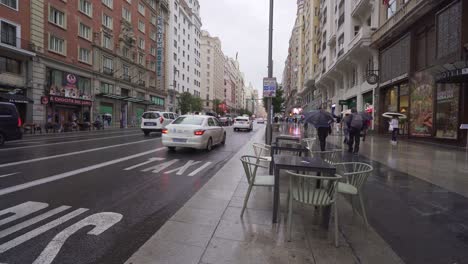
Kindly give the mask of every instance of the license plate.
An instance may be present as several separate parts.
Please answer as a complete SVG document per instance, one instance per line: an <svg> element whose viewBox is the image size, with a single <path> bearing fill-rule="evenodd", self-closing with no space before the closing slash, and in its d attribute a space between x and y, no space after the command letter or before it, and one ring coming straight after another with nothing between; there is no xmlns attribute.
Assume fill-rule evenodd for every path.
<svg viewBox="0 0 468 264"><path fill-rule="evenodd" d="M145 122L144 125L147 126L155 126L158 124L151 122Z"/></svg>
<svg viewBox="0 0 468 264"><path fill-rule="evenodd" d="M185 139L173 138L173 142L182 143L186 143L187 141L187 139Z"/></svg>
<svg viewBox="0 0 468 264"><path fill-rule="evenodd" d="M244 122L239 122L240 124L244 124Z"/></svg>

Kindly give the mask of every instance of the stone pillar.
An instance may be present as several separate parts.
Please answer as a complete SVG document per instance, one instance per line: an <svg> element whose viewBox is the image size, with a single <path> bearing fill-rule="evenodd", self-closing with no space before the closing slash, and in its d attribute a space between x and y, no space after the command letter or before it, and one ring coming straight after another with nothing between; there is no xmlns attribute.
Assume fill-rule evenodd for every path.
<svg viewBox="0 0 468 264"><path fill-rule="evenodd" d="M37 56L32 58L31 80L32 94L32 98L34 102L32 110L32 118L34 123L42 124L46 122L46 106L41 104L41 98L44 94L45 86L45 81L46 69L40 56L44 51L45 47L44 34L44 0L35 0L30 2L31 16L30 22L31 24L31 43L34 45Z"/></svg>

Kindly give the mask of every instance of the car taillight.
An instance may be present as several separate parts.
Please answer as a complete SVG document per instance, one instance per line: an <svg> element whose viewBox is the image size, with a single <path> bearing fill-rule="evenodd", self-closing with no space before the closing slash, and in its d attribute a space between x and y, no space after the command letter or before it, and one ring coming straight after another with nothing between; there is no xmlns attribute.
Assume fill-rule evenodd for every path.
<svg viewBox="0 0 468 264"><path fill-rule="evenodd" d="M199 136L203 135L205 131L206 130L195 130L194 133L194 135Z"/></svg>
<svg viewBox="0 0 468 264"><path fill-rule="evenodd" d="M162 117L160 117L160 123L162 124L164 122L164 118Z"/></svg>
<svg viewBox="0 0 468 264"><path fill-rule="evenodd" d="M18 122L17 123L18 127L21 127L22 125L22 121L20 117L18 117Z"/></svg>
<svg viewBox="0 0 468 264"><path fill-rule="evenodd" d="M162 134L168 134L168 129L163 129L162 132Z"/></svg>

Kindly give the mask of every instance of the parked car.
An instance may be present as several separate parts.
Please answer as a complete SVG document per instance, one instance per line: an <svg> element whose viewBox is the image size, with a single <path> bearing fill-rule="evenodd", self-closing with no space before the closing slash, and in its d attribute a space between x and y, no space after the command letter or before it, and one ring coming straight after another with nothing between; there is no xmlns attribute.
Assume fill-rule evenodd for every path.
<svg viewBox="0 0 468 264"><path fill-rule="evenodd" d="M262 118L258 118L257 120L257 124L264 124L265 122L266 121Z"/></svg>
<svg viewBox="0 0 468 264"><path fill-rule="evenodd" d="M16 106L12 103L0 102L0 145L3 145L5 141L21 139L22 137L22 121L17 110Z"/></svg>
<svg viewBox="0 0 468 264"><path fill-rule="evenodd" d="M206 149L207 151L211 151L213 146L220 144L224 145L226 141L226 133L223 127L219 123L217 119L213 117L204 115L184 115L179 117L164 129L162 131L162 144L172 151L173 151L178 147L182 147L200 149Z"/></svg>
<svg viewBox="0 0 468 264"><path fill-rule="evenodd" d="M146 136L147 136L152 132L162 132L163 129L178 117L176 113L169 112L149 111L144 113L143 114L141 120L141 129Z"/></svg>
<svg viewBox="0 0 468 264"><path fill-rule="evenodd" d="M234 131L243 130L253 131L253 122L248 118L250 117L239 116L235 118L234 121L233 127Z"/></svg>

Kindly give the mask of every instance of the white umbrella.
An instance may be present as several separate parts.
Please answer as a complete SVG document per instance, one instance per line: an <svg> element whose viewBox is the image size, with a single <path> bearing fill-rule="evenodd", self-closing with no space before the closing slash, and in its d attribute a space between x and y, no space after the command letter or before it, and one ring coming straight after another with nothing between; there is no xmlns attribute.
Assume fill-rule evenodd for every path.
<svg viewBox="0 0 468 264"><path fill-rule="evenodd" d="M403 114L394 112L387 112L381 115L384 117L389 118L393 118L395 116L399 118L400 119L407 119L407 116Z"/></svg>

